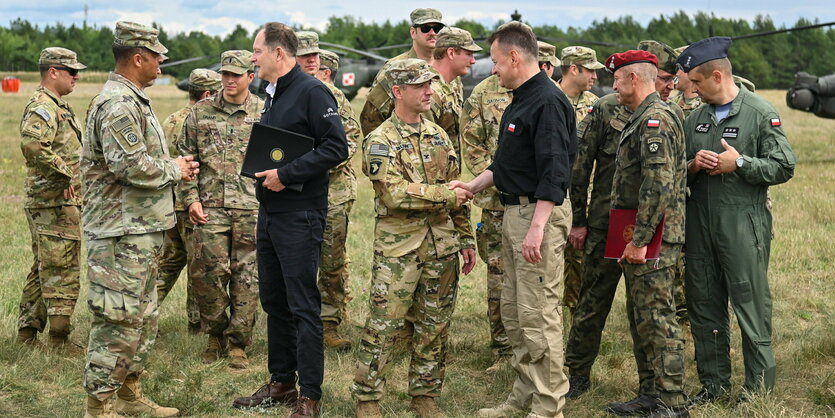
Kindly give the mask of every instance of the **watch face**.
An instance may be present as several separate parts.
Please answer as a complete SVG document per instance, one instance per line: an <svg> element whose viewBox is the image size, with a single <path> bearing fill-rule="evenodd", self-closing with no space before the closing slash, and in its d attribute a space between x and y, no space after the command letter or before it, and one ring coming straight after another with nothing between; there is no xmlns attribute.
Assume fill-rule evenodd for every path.
<svg viewBox="0 0 835 418"><path fill-rule="evenodd" d="M736 159L736 163L737 167L742 167L744 162L744 160L742 156L741 156Z"/></svg>

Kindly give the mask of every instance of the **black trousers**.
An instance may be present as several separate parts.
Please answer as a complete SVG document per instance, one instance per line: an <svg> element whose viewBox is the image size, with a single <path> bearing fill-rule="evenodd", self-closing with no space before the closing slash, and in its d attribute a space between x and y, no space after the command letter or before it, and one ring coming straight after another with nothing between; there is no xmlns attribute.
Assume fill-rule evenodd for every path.
<svg viewBox="0 0 835 418"><path fill-rule="evenodd" d="M271 374L271 380L286 383L294 382L297 373L301 395L316 400L321 399L324 370L323 328L320 316L321 299L317 284L317 272L326 214L326 209L272 213L268 213L260 208L257 225L257 249L261 306L267 314L268 356L268 369Z"/></svg>

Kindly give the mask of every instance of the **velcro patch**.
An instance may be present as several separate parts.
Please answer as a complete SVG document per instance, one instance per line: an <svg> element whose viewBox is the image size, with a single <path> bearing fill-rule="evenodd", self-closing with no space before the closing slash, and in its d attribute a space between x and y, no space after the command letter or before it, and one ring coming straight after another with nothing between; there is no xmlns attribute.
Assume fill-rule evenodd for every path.
<svg viewBox="0 0 835 418"><path fill-rule="evenodd" d="M413 147L411 143L401 143L403 144L398 144L395 148L396 151L399 151L407 149L413 149Z"/></svg>
<svg viewBox="0 0 835 418"><path fill-rule="evenodd" d="M594 106L589 106L587 110L588 113L592 113L594 108L592 107Z"/></svg>
<svg viewBox="0 0 835 418"><path fill-rule="evenodd" d="M772 127L777 127L781 126L781 122L779 118L772 118L770 122Z"/></svg>
<svg viewBox="0 0 835 418"><path fill-rule="evenodd" d="M696 126L695 131L699 133L707 133L710 129L712 124L708 123L701 123Z"/></svg>
<svg viewBox="0 0 835 418"><path fill-rule="evenodd" d="M512 133L515 132L516 128L516 125L512 123L511 122L508 126L507 131Z"/></svg>
<svg viewBox="0 0 835 418"><path fill-rule="evenodd" d="M736 139L738 136L739 132L739 128L737 127L727 127L723 129L722 138L732 139Z"/></svg>
<svg viewBox="0 0 835 418"><path fill-rule="evenodd" d="M389 146L385 144L375 143L370 146L369 150L368 155L375 156L373 155L380 156L389 156Z"/></svg>
<svg viewBox="0 0 835 418"><path fill-rule="evenodd" d="M39 115L44 121L49 122L52 118L50 114L45 108L41 107L34 109L33 112Z"/></svg>
<svg viewBox="0 0 835 418"><path fill-rule="evenodd" d="M652 143L648 145L648 150L653 153L655 153L657 152L659 148L659 144L657 143Z"/></svg>
<svg viewBox="0 0 835 418"><path fill-rule="evenodd" d="M367 170L369 179L372 180L379 180L385 178L389 162L389 158L374 157L370 158L369 157Z"/></svg>
<svg viewBox="0 0 835 418"><path fill-rule="evenodd" d="M652 128L658 128L660 125L660 120L654 119L648 119L647 121L647 125L645 126Z"/></svg>

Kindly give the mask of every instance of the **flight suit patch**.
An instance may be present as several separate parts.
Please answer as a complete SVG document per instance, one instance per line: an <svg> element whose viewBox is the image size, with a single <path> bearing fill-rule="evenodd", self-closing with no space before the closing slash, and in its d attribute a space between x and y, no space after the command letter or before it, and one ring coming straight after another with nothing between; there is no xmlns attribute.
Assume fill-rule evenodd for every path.
<svg viewBox="0 0 835 418"><path fill-rule="evenodd" d="M696 126L695 131L699 133L707 133L710 129L712 124L708 123L701 123Z"/></svg>
<svg viewBox="0 0 835 418"><path fill-rule="evenodd" d="M739 128L737 127L727 127L723 129L722 138L731 139L736 139L738 136L739 132Z"/></svg>

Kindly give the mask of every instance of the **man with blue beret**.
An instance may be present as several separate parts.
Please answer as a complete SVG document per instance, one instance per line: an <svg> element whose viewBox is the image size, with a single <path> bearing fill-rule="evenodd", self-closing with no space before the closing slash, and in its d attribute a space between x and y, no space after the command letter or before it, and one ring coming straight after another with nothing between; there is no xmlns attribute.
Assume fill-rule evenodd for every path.
<svg viewBox="0 0 835 418"><path fill-rule="evenodd" d="M694 43L679 56L677 64L685 73L706 105L694 110L685 122L689 195L686 213L686 296L694 341L701 391L691 400L691 404L713 402L729 394L731 370L728 305L729 299L741 329L745 373L744 392L766 392L775 388L776 364L772 346L772 301L768 284L767 271L770 249L772 217L766 206L768 187L786 182L793 176L796 159L785 135L780 117L773 106L757 95L735 84L728 55L731 39L724 37L712 37Z"/></svg>

